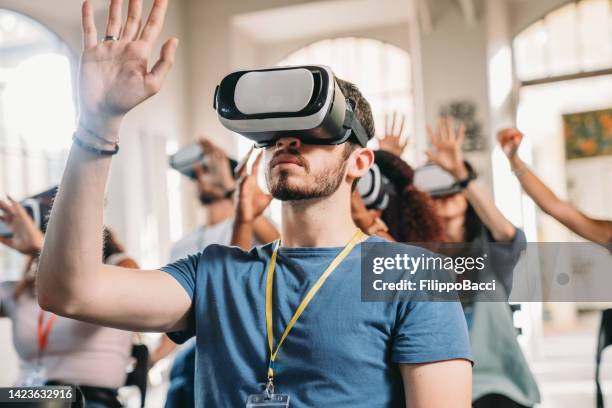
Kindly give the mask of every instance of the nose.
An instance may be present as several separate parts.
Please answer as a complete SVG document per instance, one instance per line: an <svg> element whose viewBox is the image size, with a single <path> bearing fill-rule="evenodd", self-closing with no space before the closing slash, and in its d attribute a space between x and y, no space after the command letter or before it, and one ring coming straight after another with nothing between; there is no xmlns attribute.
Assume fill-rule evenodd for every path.
<svg viewBox="0 0 612 408"><path fill-rule="evenodd" d="M301 145L301 141L299 138L291 136L285 136L278 139L275 144L276 149L279 150L290 148L295 149L299 148Z"/></svg>

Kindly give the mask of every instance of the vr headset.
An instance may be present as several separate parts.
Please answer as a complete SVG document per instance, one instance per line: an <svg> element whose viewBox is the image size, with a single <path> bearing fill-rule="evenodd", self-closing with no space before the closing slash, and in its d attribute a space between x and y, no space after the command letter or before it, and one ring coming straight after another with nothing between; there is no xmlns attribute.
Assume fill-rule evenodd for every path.
<svg viewBox="0 0 612 408"><path fill-rule="evenodd" d="M449 196L458 193L463 189L457 181L447 172L435 164L430 163L416 169L414 177L414 184L416 188L429 193L433 197Z"/></svg>
<svg viewBox="0 0 612 408"><path fill-rule="evenodd" d="M188 177L195 180L197 177L193 167L197 162L207 167L209 164L209 158L201 144L197 143L185 146L176 152L176 153L169 157L169 163L171 167ZM233 175L238 164L237 161L228 158Z"/></svg>
<svg viewBox="0 0 612 408"><path fill-rule="evenodd" d="M383 211L387 208L390 196L395 194L395 188L385 176L383 176L377 164L373 164L366 175L360 179L357 185L357 189L367 209L371 209Z"/></svg>
<svg viewBox="0 0 612 408"><path fill-rule="evenodd" d="M272 146L279 138L287 136L298 137L303 143L332 145L344 143L352 137L362 146L366 146L369 138L367 133L355 115L352 101L344 97L330 68L320 65L280 67L234 72L226 76L216 88L213 105L223 126L253 141L256 147Z"/></svg>
<svg viewBox="0 0 612 408"><path fill-rule="evenodd" d="M57 186L38 194L30 197L29 197L21 201L20 203L33 221L36 227L45 233L49 215L52 207L53 201L57 192ZM13 235L12 231L6 223L0 221L0 236L9 238Z"/></svg>

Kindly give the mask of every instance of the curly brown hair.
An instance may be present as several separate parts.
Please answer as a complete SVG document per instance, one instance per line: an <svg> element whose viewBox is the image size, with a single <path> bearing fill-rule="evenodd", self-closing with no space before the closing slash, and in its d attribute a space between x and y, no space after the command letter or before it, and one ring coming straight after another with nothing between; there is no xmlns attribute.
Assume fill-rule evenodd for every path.
<svg viewBox="0 0 612 408"><path fill-rule="evenodd" d="M379 167L381 172L391 183L395 187L396 195L390 195L388 205L382 214L382 218L389 228L389 233L396 241L406 243L428 243L444 241L444 231L442 222L434 210L432 198L426 193L419 190L413 185L414 171L411 166L399 157L387 151L377 150L375 154L375 162Z"/></svg>

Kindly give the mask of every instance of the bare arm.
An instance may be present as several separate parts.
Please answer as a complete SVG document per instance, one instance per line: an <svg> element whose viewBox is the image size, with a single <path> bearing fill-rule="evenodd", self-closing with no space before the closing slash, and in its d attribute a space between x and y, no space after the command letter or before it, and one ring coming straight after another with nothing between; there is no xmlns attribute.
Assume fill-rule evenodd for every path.
<svg viewBox="0 0 612 408"><path fill-rule="evenodd" d="M169 331L184 328L191 302L185 290L169 274L154 270L144 271L105 265L101 262L104 194L111 159L109 157L91 153L73 144L51 215L41 256L37 278L38 300L42 308L58 314L98 324L134 331ZM177 39L168 40L163 46L160 60L148 71L148 56L161 30L168 0L155 0L149 19L140 33L140 27L142 0L130 0L127 23L121 28L121 0L111 0L106 34L117 37L123 32L120 40L98 43L91 4L86 0L83 4L84 47L79 76L79 95L80 115L76 136L85 143L109 150L118 142L120 125L126 113L158 91L172 64L177 44Z"/></svg>
<svg viewBox="0 0 612 408"><path fill-rule="evenodd" d="M543 183L526 165L518 156L517 151L523 136L517 129L505 129L498 133L498 139L510 162L511 166L524 190L544 212L550 215L575 233L591 241L598 243L612 243L612 220L599 220L589 217L570 204L559 199L550 188Z"/></svg>
<svg viewBox="0 0 612 408"><path fill-rule="evenodd" d="M433 407L466 408L471 407L472 372L471 364L466 360L452 360L423 364L400 364L400 369L403 380L407 408L426 408Z"/></svg>
<svg viewBox="0 0 612 408"><path fill-rule="evenodd" d="M452 175L458 181L468 178L468 171L465 165L461 148L465 134L465 128L462 124L457 131L451 118L440 118L437 131L433 131L429 126L428 131L431 144L436 148L427 152L429 159L437 164ZM495 205L490 196L476 183L470 182L464 191L466 197L483 223L489 230L494 240L499 242L510 241L514 239L516 232L514 225L508 221Z"/></svg>

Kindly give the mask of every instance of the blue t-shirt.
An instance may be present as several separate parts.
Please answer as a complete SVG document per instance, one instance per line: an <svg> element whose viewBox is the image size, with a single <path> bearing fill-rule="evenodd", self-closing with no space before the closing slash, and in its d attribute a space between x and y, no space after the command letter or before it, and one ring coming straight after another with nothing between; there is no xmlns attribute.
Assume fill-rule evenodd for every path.
<svg viewBox="0 0 612 408"><path fill-rule="evenodd" d="M389 303L361 301L360 246L356 246L327 280L297 322L278 353L275 366L275 384L277 392L291 395L291 407L405 407L404 391L398 363L420 363L456 359L471 359L467 329L460 304L453 302L399 302ZM266 379L269 352L266 337L265 303L266 269L274 244L267 244L245 252L238 248L211 244L203 253L178 261L161 269L174 276L186 290L193 302L191 320L187 330L168 334L174 340L181 343L195 334L197 347L196 368L196 406L213 407L244 407L248 395L261 392L260 384ZM302 298L342 248L281 248L277 258L273 296L273 321L275 346ZM406 252L420 254L422 250L406 246ZM369 243L383 240L370 236Z"/></svg>

